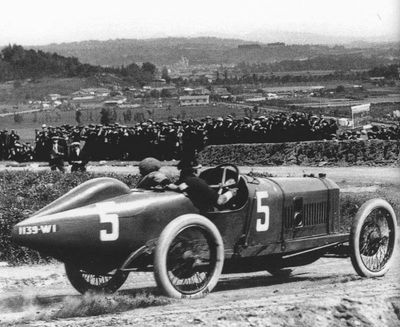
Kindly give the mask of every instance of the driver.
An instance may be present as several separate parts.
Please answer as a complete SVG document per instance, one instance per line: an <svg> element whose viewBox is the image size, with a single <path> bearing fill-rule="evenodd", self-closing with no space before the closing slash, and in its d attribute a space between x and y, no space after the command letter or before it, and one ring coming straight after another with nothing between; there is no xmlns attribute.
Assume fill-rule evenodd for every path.
<svg viewBox="0 0 400 327"><path fill-rule="evenodd" d="M216 207L225 205L228 201L236 195L238 189L231 189L223 194L219 194L207 184L207 182L198 176L199 170L202 166L194 158L189 160L185 159L181 160L177 167L181 170L179 179L176 184L171 184L168 186L170 189L177 190L186 194L190 198L194 205L202 211L209 211Z"/></svg>

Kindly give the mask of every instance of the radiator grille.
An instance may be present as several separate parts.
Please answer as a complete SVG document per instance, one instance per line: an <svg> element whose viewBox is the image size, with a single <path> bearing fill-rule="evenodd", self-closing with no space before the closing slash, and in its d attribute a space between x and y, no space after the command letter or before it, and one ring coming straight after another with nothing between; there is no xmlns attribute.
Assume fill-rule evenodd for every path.
<svg viewBox="0 0 400 327"><path fill-rule="evenodd" d="M327 223L328 217L327 202L318 202L316 203L309 203L303 205L303 226L309 226L323 224ZM291 206L287 206L284 210L284 227L288 229L293 227L294 215L294 208L292 204Z"/></svg>

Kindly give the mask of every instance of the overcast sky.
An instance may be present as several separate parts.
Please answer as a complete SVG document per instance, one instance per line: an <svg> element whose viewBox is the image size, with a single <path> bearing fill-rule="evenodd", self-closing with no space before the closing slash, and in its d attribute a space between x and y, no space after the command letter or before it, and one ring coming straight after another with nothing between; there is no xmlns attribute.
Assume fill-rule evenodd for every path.
<svg viewBox="0 0 400 327"><path fill-rule="evenodd" d="M14 0L0 3L0 45L11 43L26 45L36 45L87 40L103 40L119 38L147 38L152 37L208 35L212 36L231 35L236 37L259 30L273 30L306 32L337 36L362 37L381 36L400 39L400 0L200 0L194 1L184 0Z"/></svg>

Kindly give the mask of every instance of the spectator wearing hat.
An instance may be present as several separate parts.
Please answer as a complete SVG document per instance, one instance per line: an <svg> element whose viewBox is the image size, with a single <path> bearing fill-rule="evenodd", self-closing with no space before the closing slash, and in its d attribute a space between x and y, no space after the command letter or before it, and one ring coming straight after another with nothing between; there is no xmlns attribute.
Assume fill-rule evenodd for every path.
<svg viewBox="0 0 400 327"><path fill-rule="evenodd" d="M71 166L71 172L85 172L86 170L86 166L88 162L87 158L84 153L81 149L80 146L80 142L74 141L76 142L72 142L70 146L70 150L68 159L69 163Z"/></svg>
<svg viewBox="0 0 400 327"><path fill-rule="evenodd" d="M8 147L9 143L8 132L7 130L4 130L0 131L0 160L6 160L8 159L9 151Z"/></svg>
<svg viewBox="0 0 400 327"><path fill-rule="evenodd" d="M57 136L53 136L52 139L52 147L50 155L49 165L53 171L58 169L62 172L64 172L64 165L65 149L62 145L58 144L61 139L61 138Z"/></svg>
<svg viewBox="0 0 400 327"><path fill-rule="evenodd" d="M11 146L10 153L10 159L19 162L23 162L24 160L23 146L22 145L20 142L16 142L12 148Z"/></svg>

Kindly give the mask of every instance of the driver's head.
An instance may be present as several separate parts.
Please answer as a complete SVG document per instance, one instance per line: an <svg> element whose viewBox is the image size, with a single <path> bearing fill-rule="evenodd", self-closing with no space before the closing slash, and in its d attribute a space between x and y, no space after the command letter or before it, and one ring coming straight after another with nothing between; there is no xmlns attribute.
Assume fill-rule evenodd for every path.
<svg viewBox="0 0 400 327"><path fill-rule="evenodd" d="M139 164L139 171L142 176L144 176L152 172L157 171L161 168L161 164L160 161L152 157L150 157L143 159Z"/></svg>
<svg viewBox="0 0 400 327"><path fill-rule="evenodd" d="M180 177L193 176L198 176L199 172L199 170L202 166L194 157L190 158L185 158L184 156L177 166L178 169L181 170Z"/></svg>
<svg viewBox="0 0 400 327"><path fill-rule="evenodd" d="M196 176L197 178L199 174L199 170L191 167L186 167L182 169L180 173L180 177L181 179L187 177L192 176Z"/></svg>

